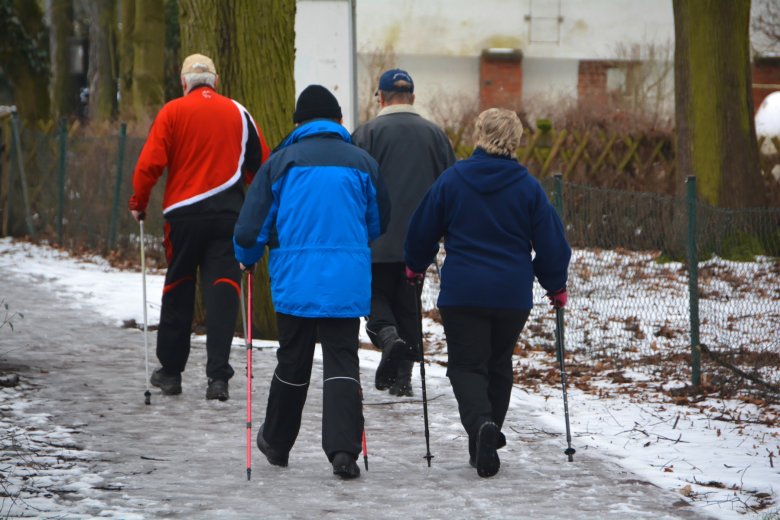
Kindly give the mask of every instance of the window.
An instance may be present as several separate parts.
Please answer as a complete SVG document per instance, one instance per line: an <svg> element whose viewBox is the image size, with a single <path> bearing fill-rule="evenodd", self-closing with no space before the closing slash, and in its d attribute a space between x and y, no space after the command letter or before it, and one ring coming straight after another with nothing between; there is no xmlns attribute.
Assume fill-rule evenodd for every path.
<svg viewBox="0 0 780 520"><path fill-rule="evenodd" d="M529 0L529 10L525 18L528 25L528 42L532 44L535 43L545 43L560 44L560 27L563 21L561 10L561 0Z"/></svg>

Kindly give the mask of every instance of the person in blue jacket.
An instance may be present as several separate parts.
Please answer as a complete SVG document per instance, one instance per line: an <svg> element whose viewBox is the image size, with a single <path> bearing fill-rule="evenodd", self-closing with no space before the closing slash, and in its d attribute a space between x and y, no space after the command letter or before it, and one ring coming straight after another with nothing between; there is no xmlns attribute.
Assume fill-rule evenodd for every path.
<svg viewBox="0 0 780 520"><path fill-rule="evenodd" d="M332 93L321 85L309 85L299 96L293 118L296 128L286 137L259 171L250 187L234 231L235 256L244 269L257 263L268 245L272 298L277 318L280 346L269 392L265 419L257 434L257 446L271 464L285 467L299 430L311 374L315 343L318 337L322 345L324 374L322 428L322 446L336 474L344 478L355 478L361 473L355 461L360 453L363 427L362 398L358 354L360 317L370 313L371 289L371 253L369 244L385 231L389 217L389 200L375 160L366 152L351 143L350 133L341 125L341 108Z"/></svg>
<svg viewBox="0 0 780 520"><path fill-rule="evenodd" d="M476 147L472 155L446 170L431 187L411 218L405 244L406 274L411 283L418 280L433 261L443 236L446 255L441 271L441 283L438 304L446 336L448 352L448 375L458 404L460 417L469 439L469 462L482 478L498 473L500 463L497 450L507 443L501 429L508 409L513 381L512 356L517 341L532 308L532 287L535 276L555 307L563 307L566 302L567 274L571 253L561 222L540 184L514 156L522 135L522 126L516 114L510 110L491 108L480 114L476 121Z"/></svg>

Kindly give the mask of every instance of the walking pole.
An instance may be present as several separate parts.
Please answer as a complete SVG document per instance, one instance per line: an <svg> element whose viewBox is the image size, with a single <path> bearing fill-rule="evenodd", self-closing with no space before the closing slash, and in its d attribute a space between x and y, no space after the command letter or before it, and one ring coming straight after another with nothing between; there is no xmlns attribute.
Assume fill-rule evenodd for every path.
<svg viewBox="0 0 780 520"><path fill-rule="evenodd" d="M362 432L362 447L364 463L366 471L368 471L368 459L367 444L366 440L365 427Z"/></svg>
<svg viewBox="0 0 780 520"><path fill-rule="evenodd" d="M422 321L421 302L417 295L417 287L421 290L424 282L424 277L416 280L412 293L415 300L416 315L419 325L419 343L418 343L420 358L419 362L422 388L422 395L424 418L424 427L426 446L426 454L424 457L427 461L428 467L430 467L433 456L430 451L430 439L428 415L426 386L425 377L425 362L424 353Z"/></svg>
<svg viewBox="0 0 780 520"><path fill-rule="evenodd" d="M247 295L246 310L245 333L247 356L247 408L246 431L246 466L247 480L251 480L251 463L252 429L251 419L252 407L252 287L253 275L251 270L253 266L247 269Z"/></svg>
<svg viewBox="0 0 780 520"><path fill-rule="evenodd" d="M567 455L569 463L573 461L573 456L576 451L571 445L571 437L567 397L567 388L566 375L564 361L564 310L560 307L556 307L556 345L560 366L562 386L565 421L566 431L567 449L563 452Z"/></svg>
<svg viewBox="0 0 780 520"><path fill-rule="evenodd" d="M140 247L143 287L143 325L144 337L145 355L146 389L144 394L145 398L145 405L151 405L151 393L149 387L149 379L148 344L148 330L147 307L146 279L145 256L144 221L145 216L142 212L139 216L140 232Z"/></svg>

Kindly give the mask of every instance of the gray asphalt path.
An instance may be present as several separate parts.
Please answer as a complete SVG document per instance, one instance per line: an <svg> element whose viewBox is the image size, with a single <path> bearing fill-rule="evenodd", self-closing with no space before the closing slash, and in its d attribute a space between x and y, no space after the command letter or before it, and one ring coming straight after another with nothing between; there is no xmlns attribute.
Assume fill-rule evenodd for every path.
<svg viewBox="0 0 780 520"><path fill-rule="evenodd" d="M287 469L270 466L254 446L252 481L245 480L245 350L235 348L232 359L237 376L231 381L231 400L224 403L205 401L204 345L195 344L184 379L182 396L166 397L153 388L152 406L144 405L143 335L140 331L109 326L84 310L72 308L68 299L49 293L45 283L20 282L0 269L0 296L25 315L12 331L0 329L0 360L16 367L24 382L22 396L34 403L29 411L47 414L52 423L73 428L79 449L96 454L82 461L86 472L100 476L94 485L76 486L72 492L51 498L51 509L41 517L76 518L103 517L126 518L543 518L547 519L646 518L659 519L704 518L669 491L662 490L621 468L616 462L580 449L571 464L564 457L565 440L558 434L546 432L519 399L515 399L505 426L509 446L500 451L502 466L497 477L481 480L467 462L467 444L459 423L455 400L443 373L432 366L427 375L433 463L427 468L418 372L415 376L416 398L398 398L372 388L377 353L365 353L362 368L370 470L354 481L343 481L334 476L320 445L322 371L320 361L316 361L302 428ZM269 348L254 351L253 437L262 419L276 353ZM152 332L150 363L155 366Z"/></svg>

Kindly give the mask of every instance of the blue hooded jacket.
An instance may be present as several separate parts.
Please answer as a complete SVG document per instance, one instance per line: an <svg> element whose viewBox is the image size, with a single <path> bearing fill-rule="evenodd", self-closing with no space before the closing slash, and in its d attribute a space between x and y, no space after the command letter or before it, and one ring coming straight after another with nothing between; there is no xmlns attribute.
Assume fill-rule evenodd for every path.
<svg viewBox="0 0 780 520"><path fill-rule="evenodd" d="M253 265L262 257L265 246L269 246L269 269L273 302L276 312L307 318L343 318L364 316L370 313L371 273L371 255L369 243L385 231L389 217L389 200L376 162L368 153L353 145L346 129L335 121L317 119L299 126L286 138L259 171L250 187L234 231L235 258L245 265Z"/></svg>
<svg viewBox="0 0 780 520"><path fill-rule="evenodd" d="M439 248L439 241L443 236L446 256L441 272L441 284L438 307L480 307L524 310L532 308L532 288L534 275L548 292L565 287L571 250L566 240L561 222L542 187L526 168L512 158L488 154L478 147L469 159L460 161L444 172L431 187L413 215L409 225L405 247L405 261L412 271L423 272L433 262Z"/></svg>

